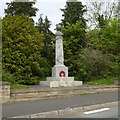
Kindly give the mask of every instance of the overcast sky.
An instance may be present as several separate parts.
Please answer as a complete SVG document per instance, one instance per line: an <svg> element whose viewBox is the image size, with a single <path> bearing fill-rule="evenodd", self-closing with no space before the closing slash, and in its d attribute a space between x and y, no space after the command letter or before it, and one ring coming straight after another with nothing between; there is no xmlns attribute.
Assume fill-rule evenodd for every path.
<svg viewBox="0 0 120 120"><path fill-rule="evenodd" d="M37 11L36 17L33 17L34 21L37 22L39 17L40 17L40 14L43 14L42 18L43 16L43 19L46 15L50 21L51 21L51 24L52 22L51 29L54 33L55 25L61 22L63 12L59 9L64 8L65 8L66 2L66 0L37 0L37 3L36 1L35 7L39 9L38 13ZM14 0L1 0L0 7L1 8L2 8L0 11L0 17L3 17L4 15L4 9L7 7L5 3L7 2L9 3ZM86 3L91 1L92 2L96 1L98 2L103 1L101 2L106 1L115 1L113 0L79 0L77 1L81 1L84 6Z"/></svg>
<svg viewBox="0 0 120 120"><path fill-rule="evenodd" d="M37 22L40 15L41 14L43 14L43 19L46 15L47 16L49 20L50 20L52 24L51 26L51 30L54 31L55 27L55 25L61 22L62 16L63 13L60 9L65 7L66 1L67 0L37 0L36 5L35 3L35 7L39 9L39 10L36 15L37 16L32 18L36 21L34 22ZM7 6L4 4L7 2L9 3L14 0L2 0L1 5L0 3L0 8L2 8L2 10L0 10L0 17L3 17L4 15L4 10ZM80 0L82 1L84 0Z"/></svg>

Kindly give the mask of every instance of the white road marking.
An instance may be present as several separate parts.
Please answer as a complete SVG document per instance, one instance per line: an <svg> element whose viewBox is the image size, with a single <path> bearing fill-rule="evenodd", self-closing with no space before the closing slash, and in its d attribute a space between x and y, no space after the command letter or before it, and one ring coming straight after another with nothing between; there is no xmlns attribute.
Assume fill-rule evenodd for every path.
<svg viewBox="0 0 120 120"><path fill-rule="evenodd" d="M95 110L92 111L84 112L84 114L93 114L94 113L106 111L110 109L111 108L104 108Z"/></svg>

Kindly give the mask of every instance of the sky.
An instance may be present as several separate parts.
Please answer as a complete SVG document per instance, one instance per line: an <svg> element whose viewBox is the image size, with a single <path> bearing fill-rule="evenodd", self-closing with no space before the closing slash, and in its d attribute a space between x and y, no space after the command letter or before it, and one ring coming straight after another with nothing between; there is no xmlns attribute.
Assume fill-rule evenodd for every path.
<svg viewBox="0 0 120 120"><path fill-rule="evenodd" d="M51 27L50 29L54 32L55 32L54 30L56 26L56 24L60 23L61 21L63 12L59 9L63 8L61 9L65 8L66 2L66 0L37 0L36 5L35 3L35 7L39 9L39 10L36 15L37 16L32 18L35 20L33 21L38 22L38 20L40 16L41 13L42 15L42 16L44 19L46 15L51 22ZM9 3L14 0L1 0L0 7L1 8L0 13L0 17L4 17L4 9L7 8L7 5L4 4L7 2ZM98 0L100 1L96 0L77 0L80 1L81 1L84 6L86 3L86 2L90 2L91 1L91 2L96 1L98 2L103 1L115 1L113 0Z"/></svg>
<svg viewBox="0 0 120 120"><path fill-rule="evenodd" d="M59 9L64 8L65 8L66 2L66 0L37 0L36 5L35 3L35 7L39 9L39 10L36 15L36 17L33 17L34 21L37 22L40 16L41 13L42 15L42 16L44 19L46 15L51 22L51 27L50 29L54 32L56 31L54 31L56 24L57 24L61 22L63 12ZM4 4L8 2L9 3L14 0L2 0L1 5L0 3L0 8L2 8L0 11L0 17L4 17L4 9L7 8L7 5ZM85 0L80 0L83 1Z"/></svg>
<svg viewBox="0 0 120 120"><path fill-rule="evenodd" d="M51 22L51 28L50 28L54 33L55 25L61 22L63 12L62 14L62 11L60 9L65 7L66 1L67 0L37 0L36 5L35 3L35 7L39 9L39 10L36 15L36 17L33 17L34 21L37 22L40 16L41 13L42 15L42 16L44 19L46 15L48 18ZM7 5L4 4L8 2L9 3L14 0L2 0L1 4L0 5L1 10L0 11L0 17L4 17L4 9L7 8Z"/></svg>
<svg viewBox="0 0 120 120"><path fill-rule="evenodd" d="M40 15L40 14L44 14L43 15L44 18L47 14L48 19L51 21L52 25L51 26L51 30L54 31L55 27L55 25L59 23L60 22L62 18L62 14L63 14L61 10L59 9L64 8L65 4L66 4L66 0L36 0L38 1L35 6L39 9L39 10L36 15L36 18L33 20L37 21Z"/></svg>

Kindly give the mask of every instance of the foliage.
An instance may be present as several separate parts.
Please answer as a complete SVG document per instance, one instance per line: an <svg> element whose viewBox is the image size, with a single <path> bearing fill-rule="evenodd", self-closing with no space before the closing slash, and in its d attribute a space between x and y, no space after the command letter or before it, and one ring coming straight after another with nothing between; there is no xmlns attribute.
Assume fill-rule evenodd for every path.
<svg viewBox="0 0 120 120"><path fill-rule="evenodd" d="M38 76L36 76L36 74L33 68L35 67L36 70L44 69L41 67L38 61L39 61L42 59L40 55L40 52L43 46L43 38L42 34L40 34L34 26L33 20L23 15L20 16L18 15L15 16L8 16L3 19L2 29L3 33L2 37L3 41L3 70L4 68L7 72L8 71L15 76L18 83L27 84L35 84L37 81Z"/></svg>
<svg viewBox="0 0 120 120"><path fill-rule="evenodd" d="M118 55L114 55L110 54L109 57L110 55L111 64L110 65L110 69L111 75L116 77L120 77L120 66L119 68L120 64L120 56Z"/></svg>
<svg viewBox="0 0 120 120"><path fill-rule="evenodd" d="M100 50L105 53L109 53L115 55L119 55L120 51L120 41L119 43L120 39L119 27L118 24L119 26L118 18L114 18L112 19L111 19L107 21L106 20L106 25L101 29L95 29L88 32L87 35L88 39L90 40L88 44L89 47L93 47Z"/></svg>
<svg viewBox="0 0 120 120"><path fill-rule="evenodd" d="M91 11L90 15L92 15L88 21L92 20L95 28L91 30L91 27L87 32L86 27L86 21L84 17L84 13L86 13L86 6L83 6L81 2L77 2L74 0L76 2L66 2L65 8L60 10L63 12L63 18L60 24L64 26L62 28L63 36L64 52L65 60L65 64L69 69L69 76L75 76L75 79L82 80L86 83L91 84L112 84L112 80L107 76L119 76L120 70L119 66L120 64L120 39L119 22L119 18L116 17L112 18L113 14L115 15L116 3L108 4L108 10L105 11L101 8L104 6L102 2L95 3L97 2L92 3L93 7ZM3 21L3 33L0 31L3 35L2 34L3 43L3 80L13 83L13 89L16 86L18 87L20 85L14 85L15 84L37 84L40 80L44 80L47 75L48 77L51 73L51 68L54 64L54 42L55 36L50 30L51 23L46 16L44 20L41 14L36 26L34 26L33 20L28 17L35 16L38 9L33 7L36 2L19 2L19 4L16 2L7 3L8 7L9 8L5 9L6 17L0 20L0 26Z"/></svg>
<svg viewBox="0 0 120 120"><path fill-rule="evenodd" d="M119 23L118 20L120 19L116 18L112 18L109 20L107 20L105 25L103 26L105 27L100 27L100 29L96 29L92 30L87 33L87 39L90 40L87 45L87 47L94 49L98 49L99 50L107 57L108 57L110 62L108 71L107 73L113 76L118 76L120 72L120 70L118 66L119 66L120 62L120 56L119 58L120 52L120 35L118 27Z"/></svg>
<svg viewBox="0 0 120 120"><path fill-rule="evenodd" d="M117 18L112 18L114 19L110 19L110 20L103 30L103 34L101 35L103 39L103 43L104 45L105 51L114 55L120 55L120 38L119 25L118 27L119 23L119 19Z"/></svg>
<svg viewBox="0 0 120 120"><path fill-rule="evenodd" d="M44 79L44 77L49 76L49 75L51 71L51 67L49 63L46 59L47 58L42 58L36 62L34 62L34 66L30 66L32 67L32 72L34 76L38 76L39 77L39 81L40 80ZM38 66L39 66L39 67L38 68Z"/></svg>
<svg viewBox="0 0 120 120"><path fill-rule="evenodd" d="M36 11L37 13L38 9L32 6L36 3L35 2L31 2L28 0L25 1L27 2L19 2L18 4L18 0L15 1L10 3L6 3L7 7L7 9L5 9L5 14L8 15L12 15L12 16L16 15L20 14L18 15L23 14L30 17L35 16L36 16Z"/></svg>
<svg viewBox="0 0 120 120"><path fill-rule="evenodd" d="M9 74L11 73L5 71L4 69L2 72L2 81L10 82L11 83L15 83L15 79L16 80L13 74Z"/></svg>
<svg viewBox="0 0 120 120"><path fill-rule="evenodd" d="M83 16L86 11L85 6L83 6L81 2L66 2L66 4L65 9L61 9L61 10L63 13L63 15L61 15L65 18L62 20L62 25L65 26L66 26L66 23L73 24L77 24L75 23L79 20L81 20L84 25L86 25L86 22L84 18L83 17Z"/></svg>
<svg viewBox="0 0 120 120"><path fill-rule="evenodd" d="M44 40L44 46L41 53L42 53L42 56L52 63L53 66L53 62L54 56L53 55L54 51L54 47L53 40L55 36L50 30L51 22L48 20L47 15L43 21L43 19L41 15L39 19L38 18L38 23L36 27L37 27L40 33L43 33L45 39Z"/></svg>
<svg viewBox="0 0 120 120"><path fill-rule="evenodd" d="M82 23L81 21L77 21L76 24L69 24L68 22L66 28L65 26L63 31L64 35L64 42L63 40L64 45L64 49L65 63L67 67L68 65L69 70L69 74L74 76L77 75L78 69L77 62L76 62L78 59L78 54L80 54L82 48L84 48L86 44L85 33L85 28L82 27Z"/></svg>
<svg viewBox="0 0 120 120"><path fill-rule="evenodd" d="M51 74L51 68L54 64L54 48L55 50L54 43L55 35L51 32L49 28L50 28L51 24L52 23L48 20L47 15L43 21L42 15L41 14L39 20L38 18L38 22L36 26L36 27L38 30L38 31L44 35L44 42L43 40L44 44L43 49L41 51L41 55L45 60L46 58L46 63L50 65L47 65L46 68L48 72L50 76Z"/></svg>
<svg viewBox="0 0 120 120"><path fill-rule="evenodd" d="M84 81L88 81L92 79L98 78L105 77L108 75L109 75L109 64L111 63L109 59L106 55L102 54L102 52L96 49L84 48L86 49L83 49L81 54L79 56L79 61L77 61L78 66L79 70L78 75L79 79Z"/></svg>
<svg viewBox="0 0 120 120"><path fill-rule="evenodd" d="M63 11L63 15L64 19L63 19L61 24L63 25L63 35L64 41L63 39L64 49L65 63L66 67L67 65L69 69L69 75L72 76L77 76L78 72L78 68L79 69L77 65L78 58L78 54L80 54L82 47L83 49L86 45L86 36L85 38L86 30L85 32L86 26L86 21L83 16L86 11L85 6L83 6L81 2L66 2L66 5L64 9L60 9Z"/></svg>

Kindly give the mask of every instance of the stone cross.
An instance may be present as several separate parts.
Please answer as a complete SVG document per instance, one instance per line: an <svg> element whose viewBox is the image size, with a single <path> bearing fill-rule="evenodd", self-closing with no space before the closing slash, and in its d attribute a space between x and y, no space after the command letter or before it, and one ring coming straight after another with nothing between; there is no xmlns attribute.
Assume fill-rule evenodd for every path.
<svg viewBox="0 0 120 120"><path fill-rule="evenodd" d="M64 65L64 58L63 45L63 39L62 35L63 35L61 31L60 33L61 26L59 25L57 25L56 30L57 30L56 35L56 40L55 53L55 65Z"/></svg>

